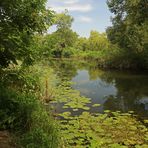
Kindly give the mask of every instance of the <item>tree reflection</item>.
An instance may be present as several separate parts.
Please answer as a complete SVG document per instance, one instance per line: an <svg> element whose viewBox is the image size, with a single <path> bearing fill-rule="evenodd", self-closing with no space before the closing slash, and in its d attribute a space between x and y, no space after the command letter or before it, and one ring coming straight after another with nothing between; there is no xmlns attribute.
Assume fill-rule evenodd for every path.
<svg viewBox="0 0 148 148"><path fill-rule="evenodd" d="M109 83L114 82L115 87L117 88L117 92L116 96L106 96L107 100L104 104L104 109L115 110L120 110L124 112L130 111L130 110L134 111L141 116L148 116L148 107L147 109L148 101L148 77L143 75L137 74L133 75L133 74L119 72L117 75L117 73L109 72L102 76L105 81ZM141 100L146 100L144 101Z"/></svg>
<svg viewBox="0 0 148 148"><path fill-rule="evenodd" d="M62 79L60 80L66 79L70 81L73 77L77 75L77 67L76 62L68 60L54 60L49 63L49 64L54 70L58 77L58 78Z"/></svg>
<svg viewBox="0 0 148 148"><path fill-rule="evenodd" d="M117 91L116 95L112 95L104 97L104 99L106 99L105 103L103 104L104 110L110 110L115 111L119 110L123 112L133 111L141 116L143 116L147 117L148 115L148 76L145 74L141 74L136 72L124 71L125 72L119 71L107 71L101 70L97 68L91 67L89 67L89 72L90 80L95 80L100 79L108 84L110 84L114 85L117 90Z"/></svg>
<svg viewBox="0 0 148 148"><path fill-rule="evenodd" d="M125 112L127 112L131 110L140 115L141 116L148 116L148 77L145 72L143 75L136 72L123 71L125 72L119 71L109 71L101 70L97 68L96 63L91 62L87 62L81 61L81 62L70 60L64 61L66 60L58 60L54 61L51 61L50 64L55 70L55 71L59 78L63 79L72 80L77 74L78 70L87 70L89 75L89 81L91 81L94 83L99 79L99 83L100 81L104 84L115 87L117 91L115 95L110 95L103 98L100 98L106 100L103 105L104 110L110 110L115 111L119 110ZM94 89L97 90L94 85L94 84L90 83L89 82L88 87L86 83L84 87L83 85L80 86L85 88L81 88L81 90L86 88L86 87L90 90L88 91L93 93ZM97 94L100 92L97 92L95 97L95 95L92 96L97 98L95 99L99 99L98 98ZM92 94L89 93L88 97L89 96L91 95ZM101 84L96 84L99 85Z"/></svg>

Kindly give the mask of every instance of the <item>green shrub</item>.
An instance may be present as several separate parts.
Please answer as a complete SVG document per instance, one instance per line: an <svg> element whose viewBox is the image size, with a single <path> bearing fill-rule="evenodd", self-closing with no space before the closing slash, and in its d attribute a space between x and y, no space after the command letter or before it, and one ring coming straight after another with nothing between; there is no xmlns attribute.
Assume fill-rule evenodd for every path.
<svg viewBox="0 0 148 148"><path fill-rule="evenodd" d="M0 79L1 77L0 86L0 130L8 130L16 135L17 139L16 138L17 142L20 147L32 148L41 147L46 148L44 147L51 148L57 148L59 143L58 128L56 123L50 114L46 111L45 107L41 98L43 97L45 90L45 80L48 81L49 85L53 85L52 84L51 80L48 80L52 77L51 70L47 70L40 66L32 66L30 67L26 67L22 69L7 69L0 73Z"/></svg>
<svg viewBox="0 0 148 148"><path fill-rule="evenodd" d="M58 144L58 135L57 126L52 118L47 112L44 108L40 101L31 94L27 94L23 93L21 94L13 90L9 90L5 88L1 87L0 88L0 116L1 118L0 122L0 126L1 130L8 130L8 128L11 132L19 134L20 140L20 144L24 147L28 147L35 148L39 146L40 147L56 148Z"/></svg>
<svg viewBox="0 0 148 148"><path fill-rule="evenodd" d="M69 58L73 55L73 48L71 47L67 47L69 48L65 48L62 53L62 57Z"/></svg>
<svg viewBox="0 0 148 148"><path fill-rule="evenodd" d="M32 94L28 94L16 92L13 90L9 90L1 86L0 89L0 118L1 116L0 125L0 129L2 130L6 129L15 132L20 135L20 143L23 147L27 147L35 148L39 146L40 147L57 148L58 144L58 128L55 122L52 118L46 111L39 100L34 96Z"/></svg>

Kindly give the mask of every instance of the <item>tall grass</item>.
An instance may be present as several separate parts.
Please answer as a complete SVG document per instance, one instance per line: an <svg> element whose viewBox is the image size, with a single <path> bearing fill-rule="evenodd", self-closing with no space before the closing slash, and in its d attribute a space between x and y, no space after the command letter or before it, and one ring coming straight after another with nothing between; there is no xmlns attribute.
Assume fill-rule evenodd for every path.
<svg viewBox="0 0 148 148"><path fill-rule="evenodd" d="M0 91L0 118L1 116L0 125L0 130L8 130L18 137L16 139L18 147L31 148L57 148L59 143L58 128L57 124L49 112L46 111L43 101L44 95L45 90L44 79L46 79L45 75L49 75L51 78L51 72L47 72L46 67L45 69L37 67L32 67L24 69L7 69L1 72Z"/></svg>

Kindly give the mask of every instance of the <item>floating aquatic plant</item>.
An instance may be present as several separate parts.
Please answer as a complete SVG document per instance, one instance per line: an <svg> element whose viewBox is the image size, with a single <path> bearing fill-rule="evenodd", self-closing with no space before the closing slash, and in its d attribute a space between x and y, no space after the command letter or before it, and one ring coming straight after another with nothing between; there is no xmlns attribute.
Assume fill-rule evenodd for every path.
<svg viewBox="0 0 148 148"><path fill-rule="evenodd" d="M127 113L121 113L120 111L112 112L109 110L104 111L104 114L86 112L89 110L88 103L90 107L91 99L85 97L80 95L79 91L71 89L70 83L64 82L57 88L54 102L63 104L63 109L71 110L67 111L58 114L60 120L59 120L61 131L62 139L66 148L70 147L79 148L126 148L130 147L143 148L147 148L148 144L148 131L147 127L140 122L136 120L133 110ZM69 111L79 111L80 109L84 111L79 115L79 114L74 115ZM92 107L99 107L101 104L92 104ZM147 120L144 121L147 123Z"/></svg>

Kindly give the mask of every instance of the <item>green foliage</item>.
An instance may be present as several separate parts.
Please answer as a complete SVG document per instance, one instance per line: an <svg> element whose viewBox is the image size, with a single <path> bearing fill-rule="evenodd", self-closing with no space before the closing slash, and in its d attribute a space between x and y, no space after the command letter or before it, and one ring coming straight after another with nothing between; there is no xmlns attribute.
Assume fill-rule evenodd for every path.
<svg viewBox="0 0 148 148"><path fill-rule="evenodd" d="M50 35L45 36L45 40L43 48L46 57L52 56L57 58L64 57L70 57L73 53L73 46L74 46L77 39L77 34L70 29L63 29L65 30L59 29L61 30L58 30Z"/></svg>
<svg viewBox="0 0 148 148"><path fill-rule="evenodd" d="M90 35L88 39L86 38L81 38L83 37L78 38L75 46L77 50L78 49L80 51L85 51L83 52L92 51L99 51L109 49L110 43L107 38L106 34L104 33L100 33L96 31L92 31L91 30Z"/></svg>
<svg viewBox="0 0 148 148"><path fill-rule="evenodd" d="M72 50L76 42L78 37L77 33L72 31L71 28L71 24L72 26L73 18L67 13L69 12L63 12L65 13L56 14L55 20L54 23L57 27L57 30L51 34L46 35L44 38L43 47L42 47L46 56L48 57L50 56L58 58L65 57L70 57L73 53L73 51Z"/></svg>
<svg viewBox="0 0 148 148"><path fill-rule="evenodd" d="M35 148L40 147L57 148L59 144L59 140L57 135L58 133L58 127L57 125L48 112L44 110L46 109L43 106L41 107L32 113L31 122L32 122L31 125L29 132L28 132L22 136L21 143L24 147L33 147Z"/></svg>
<svg viewBox="0 0 148 148"><path fill-rule="evenodd" d="M125 52L124 50L119 48L117 45L113 44L111 44L109 40L107 38L105 33L102 33L102 34L96 31L91 31L90 36L87 40L87 38L78 38L78 40L77 40L73 57L75 58L84 59L90 61L90 60L95 62L98 67L109 68L129 68L134 65L130 65L130 64L132 60L127 55L125 58Z"/></svg>
<svg viewBox="0 0 148 148"><path fill-rule="evenodd" d="M63 32L65 33L63 33L60 31L55 32L55 35L52 36L55 37L55 41L53 49L51 47L52 51L51 54L56 57L70 57L72 54L73 47L75 43L77 38L77 34L71 30L69 29L68 29Z"/></svg>
<svg viewBox="0 0 148 148"><path fill-rule="evenodd" d="M72 23L74 20L68 13L67 9L64 13L56 14L55 20L54 24L57 25L58 30L63 30L71 28Z"/></svg>
<svg viewBox="0 0 148 148"><path fill-rule="evenodd" d="M34 51L30 46L32 44L33 40L34 34L41 33L47 30L48 26L51 25L52 20L51 19L53 15L52 11L48 10L45 8L45 4L46 0L33 0L35 1L25 0L22 1L18 0L6 0L1 2L0 27L1 34L0 55L0 67L6 67L11 63L17 64L17 60L22 60L22 61L31 63L33 59L32 55Z"/></svg>
<svg viewBox="0 0 148 148"><path fill-rule="evenodd" d="M3 119L1 119L1 128L12 129L18 128L18 129L22 128L23 129L27 128L27 125L24 124L25 123L27 124L29 122L27 121L30 117L29 118L30 114L31 113L33 109L34 110L36 105L34 97L28 94L28 95L21 94L17 93L14 91L5 89L1 86L0 96L1 98L0 103L1 101L1 107L0 105L1 112L3 115Z"/></svg>
<svg viewBox="0 0 148 148"><path fill-rule="evenodd" d="M101 50L108 49L109 45L109 42L107 38L105 33L102 33L102 34L96 31L91 31L90 34L90 36L88 40L89 47L87 48L91 51L92 50L98 51Z"/></svg>
<svg viewBox="0 0 148 148"><path fill-rule="evenodd" d="M86 110L84 109L88 110L90 108L86 107L87 106L85 105L90 103L90 99L83 97L80 96L80 92L76 90L71 89L70 85L72 84L66 81L65 82L61 82L63 83L57 87L56 87L54 99L54 102L60 103L64 103L64 104L63 108L69 108L69 107L73 109L74 110L82 109Z"/></svg>
<svg viewBox="0 0 148 148"><path fill-rule="evenodd" d="M76 58L93 60L98 63L98 66L106 68L130 69L141 69L139 68L147 69L148 65L148 49L147 51L148 44L147 40L148 36L148 29L147 13L146 0L138 0L134 1L122 0L121 1L115 0L108 0L107 3L110 10L115 15L112 19L113 26L107 29L106 33L100 33L96 31L91 31L88 39L83 37L78 38L78 35L70 29L73 21L73 18L69 15L67 11L56 15L54 23L57 27L57 31L45 37L45 45L44 49L47 56L51 56L57 58L65 57L66 58L73 57L71 58Z"/></svg>
<svg viewBox="0 0 148 148"><path fill-rule="evenodd" d="M130 114L123 114L116 112L97 115L93 115L87 112L83 112L80 116L71 116L70 114L67 116L61 114L59 115L65 118L63 119L66 119L61 121L61 128L63 136L65 139L65 143L67 143L68 147L116 147L114 146L123 147L127 147L139 145L143 146L147 144L147 140L146 139L148 132L146 127L139 122ZM113 114L113 117L109 117L111 116L108 114Z"/></svg>
<svg viewBox="0 0 148 148"><path fill-rule="evenodd" d="M115 14L112 20L113 26L108 28L107 30L107 34L110 41L115 44L118 44L121 49L122 47L125 51L125 53L123 56L123 61L128 55L128 58L130 65L135 65L135 67L139 68L143 68L147 69L147 58L147 50L148 44L147 39L148 35L147 31L148 27L147 26L148 22L147 19L148 15L147 10L147 4L146 0L138 0L132 1L124 0L120 1L116 0L108 0L108 6L111 12Z"/></svg>
<svg viewBox="0 0 148 148"><path fill-rule="evenodd" d="M58 132L58 127L57 125L51 116L46 110L41 99L44 101L45 92L51 90L48 85L46 89L45 84L48 80L49 85L53 85L53 81L51 81L52 70L43 70L43 67L39 66L28 67L21 69L10 70L6 69L1 73L0 94L0 115L1 119L0 124L0 130L8 130L16 134L17 138L17 145L28 148L29 147L33 148L42 147L57 148L59 143Z"/></svg>
<svg viewBox="0 0 148 148"><path fill-rule="evenodd" d="M49 68L44 64L38 63L38 64L31 66L27 67L23 67L12 69L7 70L9 69L3 71L0 77L1 77L1 84L2 82L3 86L8 87L15 90L22 92L28 93L32 93L37 97L43 98L45 94L46 88L46 81L48 84L48 93L52 88L50 87L56 85L54 84L56 80L56 79L53 73L53 70Z"/></svg>
<svg viewBox="0 0 148 148"><path fill-rule="evenodd" d="M69 58L73 56L74 52L75 49L72 47L68 47L64 49L62 53L62 57Z"/></svg>
<svg viewBox="0 0 148 148"><path fill-rule="evenodd" d="M39 146L42 147L47 147L51 148L55 147L56 148L59 142L58 143L57 130L57 126L53 120L46 111L43 107L40 102L36 97L31 94L32 93L28 94L22 93L24 94L16 93L16 92L12 90L8 90L1 87L0 96L0 113L1 119L0 126L1 130L4 129L8 129L12 131L17 133L17 136L18 134L20 138L17 142L24 147L31 147L35 148Z"/></svg>
<svg viewBox="0 0 148 148"><path fill-rule="evenodd" d="M134 66L135 65L130 65L131 58L130 60L127 55L126 60L124 56L125 54L125 52L121 49L120 49L115 45L110 45L108 49L103 49L99 51L92 51L88 50L83 52L84 51L78 51L74 52L74 53L73 57L86 60L87 61L93 61L97 67L107 68L122 69L127 69L131 68L131 66L134 68ZM124 61L123 59L124 57Z"/></svg>
<svg viewBox="0 0 148 148"><path fill-rule="evenodd" d="M88 39L87 38L79 37L76 43L75 47L78 51L79 49L79 53L80 51L84 51L88 50Z"/></svg>
<svg viewBox="0 0 148 148"><path fill-rule="evenodd" d="M77 34L70 29L63 29L65 30L59 29L61 30L57 30L54 34L53 32L53 37L55 37L54 41L55 39L55 41L53 49L59 54L57 55L55 54L56 57L60 57L64 56L64 51L66 54L66 50L68 53L68 50L70 54L70 51L71 53L70 48L71 50L74 45L77 39Z"/></svg>
<svg viewBox="0 0 148 148"><path fill-rule="evenodd" d="M64 109L62 113L58 113L59 120L61 127L61 133L63 142L66 147L88 147L92 148L105 147L124 147L145 147L148 145L147 141L148 131L147 127L137 120L132 111L128 113L122 113L118 111L114 112L107 110L103 114L86 112L85 110L89 110L89 105L90 107L91 100L79 95L81 94L77 91L70 88L71 83L64 80L59 86L55 92L54 99L54 106L59 103L63 105L63 109ZM92 107L99 107L99 104L92 104Z"/></svg>

